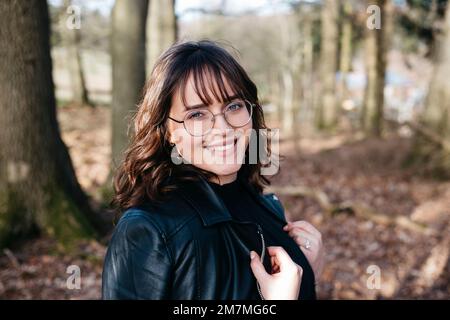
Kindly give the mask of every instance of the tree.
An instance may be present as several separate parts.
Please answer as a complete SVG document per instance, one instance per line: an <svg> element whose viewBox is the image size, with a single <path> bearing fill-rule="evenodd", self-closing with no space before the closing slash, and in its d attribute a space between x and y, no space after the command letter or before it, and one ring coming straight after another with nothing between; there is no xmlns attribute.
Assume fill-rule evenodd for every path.
<svg viewBox="0 0 450 320"><path fill-rule="evenodd" d="M52 236L66 244L75 239L95 235L94 227L100 227L101 223L97 216L93 214L86 197L77 181L68 151L60 136L60 130L57 122L49 38L49 15L46 1L1 1L0 6L0 66L0 188L0 246L5 246L18 237L27 236L36 231Z"/></svg>
<svg viewBox="0 0 450 320"><path fill-rule="evenodd" d="M281 124L282 132L284 137L292 137L295 131L295 127L297 123L295 115L298 101L296 101L296 89L300 89L296 78L300 67L301 57L299 45L300 40L297 23L298 15L290 15L279 19L282 50L279 50L283 53L280 57L281 63L280 67L281 81L282 113Z"/></svg>
<svg viewBox="0 0 450 320"><path fill-rule="evenodd" d="M426 108L419 121L422 128L426 128L426 130L419 130L415 137L414 152L415 157L423 162L427 163L433 171L446 177L450 177L450 149L447 147L450 143L450 81L447 80L450 73L450 4L447 4L445 20L442 31L442 34L438 36L436 43L437 47L436 53L437 53L434 71L430 84L428 95L426 101ZM436 137L431 140L430 137ZM436 143L440 141L444 143Z"/></svg>
<svg viewBox="0 0 450 320"><path fill-rule="evenodd" d="M338 111L336 102L335 91L336 84L335 78L337 66L338 34L338 1L334 0L324 0L323 3L321 13L321 38L320 69L320 97L316 117L316 126L321 129L331 129L336 125L338 117Z"/></svg>
<svg viewBox="0 0 450 320"><path fill-rule="evenodd" d="M148 2L147 0L137 0L133 1L125 0L116 0L112 14L112 34L111 43L112 65L112 151L113 169L122 159L122 154L128 144L128 139L127 128L130 118L136 109L136 106L140 99L146 76L145 69L145 59L146 55L145 46L145 31Z"/></svg>
<svg viewBox="0 0 450 320"><path fill-rule="evenodd" d="M402 38L410 41L406 41L406 50L417 49L418 43L425 43L427 48L426 57L433 57L436 53L436 48L435 43L436 39L435 35L438 34L434 31L440 28L441 23L444 18L448 0L430 0L426 1L420 0L407 0L404 7L400 7L396 15L396 18L403 30Z"/></svg>
<svg viewBox="0 0 450 320"><path fill-rule="evenodd" d="M284 138L292 138L296 141L299 140L300 131L299 126L299 115L302 91L301 82L303 54L302 39L300 24L301 16L298 7L293 7L293 13L287 15L270 17L271 27L278 32L273 36L266 32L262 33L263 37L260 46L252 44L253 48L261 46L262 48L270 36L273 39L272 46L277 49L272 53L269 51L264 53L264 57L258 62L257 66L268 65L271 73L271 82L279 82L271 88L274 94L272 98L278 108L278 119L281 130L281 133ZM256 54L251 54L251 59L256 63ZM255 25L255 22L249 25Z"/></svg>
<svg viewBox="0 0 450 320"><path fill-rule="evenodd" d="M151 0L149 6L147 26L147 74L150 74L154 64L161 53L173 44L177 38L177 22L174 9L175 5L175 0Z"/></svg>
<svg viewBox="0 0 450 320"><path fill-rule="evenodd" d="M306 117L305 125L307 123L314 127L314 119L313 115L314 111L314 75L314 28L315 12L313 7L306 6L303 10L302 22L301 26L303 41L303 59L302 78L303 82L302 86L303 96L302 102L304 107L303 109L307 111L302 115Z"/></svg>
<svg viewBox="0 0 450 320"><path fill-rule="evenodd" d="M69 70L72 89L72 101L78 105L85 105L94 106L89 102L88 93L86 86L84 72L82 65L81 50L80 51L81 35L80 30L76 28L71 29L66 26L66 19L61 19L61 25L60 25L64 39L67 55L67 63ZM72 4L72 0L65 0L64 5L64 13Z"/></svg>
<svg viewBox="0 0 450 320"><path fill-rule="evenodd" d="M368 4L375 4L379 10L379 17L375 11L372 19L381 19L380 28L366 28L365 40L365 50L367 81L364 96L363 108L361 116L362 126L367 135L381 136L384 110L384 97L385 77L388 51L390 46L390 40L392 33L392 12L393 8L390 0L380 0L372 1L368 0Z"/></svg>
<svg viewBox="0 0 450 320"><path fill-rule="evenodd" d="M342 4L341 32L340 35L340 58L339 62L340 80L338 84L339 106L341 107L343 102L348 96L348 91L346 83L348 74L351 70L352 60L352 39L353 35L352 26L352 5L350 0L344 0Z"/></svg>

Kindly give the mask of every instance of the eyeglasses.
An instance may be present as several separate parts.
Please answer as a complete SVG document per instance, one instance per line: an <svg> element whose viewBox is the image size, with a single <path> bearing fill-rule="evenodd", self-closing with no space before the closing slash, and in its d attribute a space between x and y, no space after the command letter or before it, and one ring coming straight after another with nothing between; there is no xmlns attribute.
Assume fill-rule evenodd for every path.
<svg viewBox="0 0 450 320"><path fill-rule="evenodd" d="M223 115L225 120L231 127L236 128L242 127L249 123L252 117L252 110L255 105L247 100L238 100L230 103L226 106L223 112L214 115L210 110L206 109L194 110L187 112L182 122L171 117L168 118L178 123L183 123L185 130L193 136L202 136L207 134L214 126L216 116Z"/></svg>

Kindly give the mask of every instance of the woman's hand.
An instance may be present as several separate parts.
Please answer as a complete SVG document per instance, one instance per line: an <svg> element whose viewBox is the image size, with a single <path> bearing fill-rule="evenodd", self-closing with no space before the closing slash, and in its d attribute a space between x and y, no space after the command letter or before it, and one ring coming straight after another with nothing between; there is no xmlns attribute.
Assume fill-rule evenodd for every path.
<svg viewBox="0 0 450 320"><path fill-rule="evenodd" d="M281 247L272 246L267 248L268 253L271 259L272 267L271 275L267 273L257 253L251 250L251 261L250 265L253 273L258 281L264 299L269 300L297 300L299 293L303 271L301 267L294 262L292 260L286 251Z"/></svg>
<svg viewBox="0 0 450 320"><path fill-rule="evenodd" d="M314 272L316 282L319 280L323 270L324 264L324 256L325 256L321 233L313 226L309 223L305 221L296 221L294 222L288 222L288 224L283 227L283 230L289 233L289 234L295 241L300 247L300 248L305 255L312 268Z"/></svg>

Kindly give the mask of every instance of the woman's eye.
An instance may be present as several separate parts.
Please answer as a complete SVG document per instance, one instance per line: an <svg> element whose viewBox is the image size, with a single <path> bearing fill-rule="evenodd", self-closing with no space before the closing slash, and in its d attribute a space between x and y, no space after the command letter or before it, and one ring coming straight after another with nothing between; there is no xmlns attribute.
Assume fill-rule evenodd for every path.
<svg viewBox="0 0 450 320"><path fill-rule="evenodd" d="M199 111L195 112L194 112L190 114L189 114L187 118L190 119L200 119L203 115L204 117L204 113Z"/></svg>
<svg viewBox="0 0 450 320"><path fill-rule="evenodd" d="M227 107L227 111L235 111L240 109L241 107L242 109L242 105L238 103L233 103L235 104L232 104Z"/></svg>

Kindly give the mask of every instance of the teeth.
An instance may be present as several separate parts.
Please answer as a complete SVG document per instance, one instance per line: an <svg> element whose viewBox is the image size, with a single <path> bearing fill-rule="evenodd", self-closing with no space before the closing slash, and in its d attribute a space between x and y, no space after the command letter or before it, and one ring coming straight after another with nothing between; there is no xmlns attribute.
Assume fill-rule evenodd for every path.
<svg viewBox="0 0 450 320"><path fill-rule="evenodd" d="M234 144L227 144L229 145L221 146L209 147L210 150L221 151L229 150L229 149L233 148Z"/></svg>
<svg viewBox="0 0 450 320"><path fill-rule="evenodd" d="M211 146L207 147L209 150L214 151L225 151L233 148L235 144L235 140L234 142L226 145L215 146Z"/></svg>

